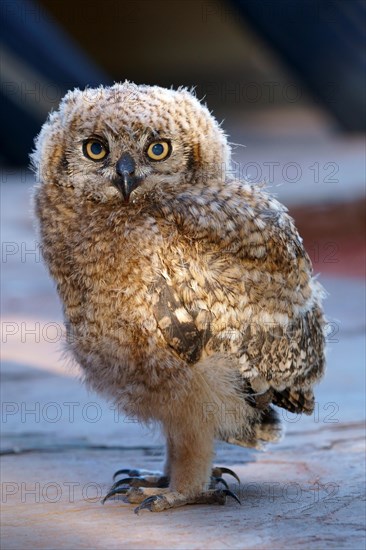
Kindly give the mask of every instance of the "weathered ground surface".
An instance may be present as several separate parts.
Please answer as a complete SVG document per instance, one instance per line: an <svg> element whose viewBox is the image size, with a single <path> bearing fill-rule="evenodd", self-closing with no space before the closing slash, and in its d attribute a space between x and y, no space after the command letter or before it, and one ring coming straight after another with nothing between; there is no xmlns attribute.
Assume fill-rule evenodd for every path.
<svg viewBox="0 0 366 550"><path fill-rule="evenodd" d="M319 277L329 292L326 308L329 321L329 362L327 375L317 391L317 406L311 418L282 413L287 432L282 442L262 453L222 444L217 444L215 464L229 466L238 473L242 483L231 487L241 496L242 506L231 500L224 506L193 506L155 514L144 511L138 516L133 513L133 507L120 501L111 501L102 506L100 500L110 485L113 472L122 467L160 468L163 460L163 442L159 435L142 428L131 419L119 416L99 397L86 391L77 379L76 369L67 365L61 355L62 325L60 307L53 287L34 248L35 237L32 232L27 185L9 176L2 187L2 266L3 270L2 329L3 362L2 367L2 549L99 549L191 548L301 549L346 548L356 550L364 548L365 505L364 500L364 429L365 345L364 287L361 279L337 276L337 265L342 273L347 272L342 254L334 265L333 274ZM315 270L322 271L321 259Z"/></svg>

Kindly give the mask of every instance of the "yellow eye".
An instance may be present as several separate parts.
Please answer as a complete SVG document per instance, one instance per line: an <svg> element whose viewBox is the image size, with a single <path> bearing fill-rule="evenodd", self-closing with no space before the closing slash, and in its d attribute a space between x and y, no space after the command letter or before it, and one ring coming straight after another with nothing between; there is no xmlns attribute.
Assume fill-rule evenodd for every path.
<svg viewBox="0 0 366 550"><path fill-rule="evenodd" d="M83 145L83 152L85 156L95 161L99 161L104 159L108 155L108 150L104 144L100 141L96 139L92 138L85 141Z"/></svg>
<svg viewBox="0 0 366 550"><path fill-rule="evenodd" d="M150 159L156 161L164 160L170 155L171 151L171 146L170 142L164 141L158 141L150 144L147 150L147 154Z"/></svg>

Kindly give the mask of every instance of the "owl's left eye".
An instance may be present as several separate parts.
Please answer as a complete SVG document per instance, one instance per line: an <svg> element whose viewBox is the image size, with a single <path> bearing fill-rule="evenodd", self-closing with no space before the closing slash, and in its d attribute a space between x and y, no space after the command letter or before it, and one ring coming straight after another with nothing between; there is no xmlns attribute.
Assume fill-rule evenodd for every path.
<svg viewBox="0 0 366 550"><path fill-rule="evenodd" d="M91 159L95 161L100 161L104 159L108 154L108 150L106 146L98 139L92 138L84 141L83 146L83 152L86 157Z"/></svg>
<svg viewBox="0 0 366 550"><path fill-rule="evenodd" d="M150 159L156 161L164 160L170 155L171 151L171 145L169 141L158 141L150 144L147 149L147 154Z"/></svg>

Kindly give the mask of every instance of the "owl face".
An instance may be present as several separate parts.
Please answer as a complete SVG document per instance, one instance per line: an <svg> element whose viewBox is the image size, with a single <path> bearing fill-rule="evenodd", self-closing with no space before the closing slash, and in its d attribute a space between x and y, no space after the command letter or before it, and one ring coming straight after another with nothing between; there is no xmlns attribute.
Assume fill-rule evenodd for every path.
<svg viewBox="0 0 366 550"><path fill-rule="evenodd" d="M165 190L185 184L202 185L209 180L223 178L230 161L230 152L226 136L208 110L191 93L184 89L175 91L153 86L138 86L126 82L109 88L88 89L84 91L76 90L68 93L62 101L58 111L51 114L36 141L36 147L32 160L41 181L74 188L76 194L104 201L117 196L126 204L138 201L140 196L154 189Z"/></svg>

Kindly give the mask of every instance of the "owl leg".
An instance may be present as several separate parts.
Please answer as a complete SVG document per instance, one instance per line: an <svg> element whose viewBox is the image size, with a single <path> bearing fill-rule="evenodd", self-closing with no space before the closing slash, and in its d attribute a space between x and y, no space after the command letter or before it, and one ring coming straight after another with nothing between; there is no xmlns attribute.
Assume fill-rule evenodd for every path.
<svg viewBox="0 0 366 550"><path fill-rule="evenodd" d="M224 504L228 495L240 502L235 495L227 489L215 489L216 482L212 477L212 473L220 475L219 482L224 471L218 468L211 470L211 462L213 450L213 431L210 426L197 426L195 431L194 421L179 426L169 427L168 440L168 457L166 471L170 473L169 487L153 493L153 489L131 488L126 495L129 502L141 502L135 510L135 514L144 509L156 512L189 504L208 504L215 503ZM142 497L147 497L141 501Z"/></svg>

